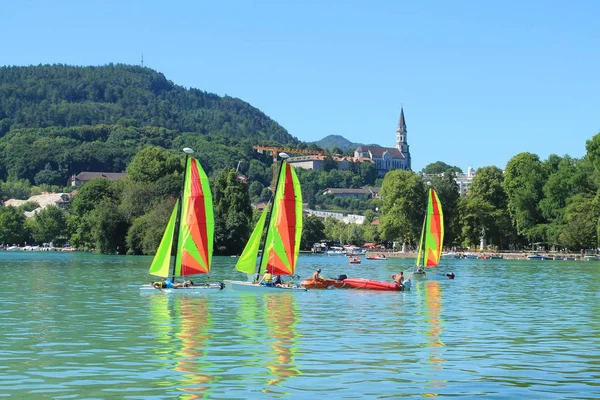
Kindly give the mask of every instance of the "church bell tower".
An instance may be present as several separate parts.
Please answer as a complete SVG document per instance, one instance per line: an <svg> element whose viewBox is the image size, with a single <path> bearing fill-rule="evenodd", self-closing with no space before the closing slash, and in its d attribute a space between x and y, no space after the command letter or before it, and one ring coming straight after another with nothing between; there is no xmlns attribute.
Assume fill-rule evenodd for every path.
<svg viewBox="0 0 600 400"><path fill-rule="evenodd" d="M407 131L403 109L401 106L401 112L399 122L397 127L396 136L396 148L404 155L406 162L404 170L411 170L411 159L408 142L407 141Z"/></svg>

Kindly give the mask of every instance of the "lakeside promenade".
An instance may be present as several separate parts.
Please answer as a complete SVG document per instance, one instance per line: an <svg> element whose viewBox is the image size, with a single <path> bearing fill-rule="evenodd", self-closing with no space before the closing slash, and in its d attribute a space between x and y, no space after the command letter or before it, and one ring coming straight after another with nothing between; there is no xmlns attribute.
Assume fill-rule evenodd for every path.
<svg viewBox="0 0 600 400"><path fill-rule="evenodd" d="M502 259L511 260L526 260L528 255L535 254L542 256L549 259L556 257L561 259L566 257L573 258L576 260L585 260L585 257L582 257L580 253L541 252L457 252L463 259L465 254L476 255L478 259L488 259L492 256L502 256ZM379 254L384 254L389 258L417 258L417 252L415 251L404 252L400 251L378 250L376 251L368 251L366 256L375 256ZM595 255L587 255L591 257Z"/></svg>

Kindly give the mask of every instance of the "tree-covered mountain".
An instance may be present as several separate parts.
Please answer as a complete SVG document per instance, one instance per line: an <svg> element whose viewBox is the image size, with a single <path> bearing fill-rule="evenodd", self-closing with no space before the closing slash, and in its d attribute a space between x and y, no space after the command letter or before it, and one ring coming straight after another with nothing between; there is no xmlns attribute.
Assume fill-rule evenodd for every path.
<svg viewBox="0 0 600 400"><path fill-rule="evenodd" d="M331 150L335 148L338 148L344 151L356 148L362 144L352 142L340 135L329 135L315 142L314 142L318 147Z"/></svg>
<svg viewBox="0 0 600 400"><path fill-rule="evenodd" d="M151 69L137 66L111 64L98 67L80 67L61 65L47 65L20 67L0 67L0 179L27 179L34 183L64 183L69 176L84 171L122 171L140 148L150 144L169 149L195 145L199 157L207 159L207 169L236 165L239 160L249 161L254 157L251 145L268 143L296 146L299 142L282 127L259 110L242 100L227 96L223 97L196 89L186 89L170 81L162 74Z"/></svg>

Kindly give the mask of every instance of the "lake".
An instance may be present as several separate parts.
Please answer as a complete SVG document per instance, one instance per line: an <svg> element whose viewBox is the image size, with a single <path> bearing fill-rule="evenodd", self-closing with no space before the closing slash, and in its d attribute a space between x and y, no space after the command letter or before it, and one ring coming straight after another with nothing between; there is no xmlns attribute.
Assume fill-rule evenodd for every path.
<svg viewBox="0 0 600 400"><path fill-rule="evenodd" d="M0 312L0 398L103 399L250 399L255 398L296 399L317 398L348 399L418 397L577 399L600 398L600 262L559 261L443 260L439 272L455 272L456 280L414 282L410 292L375 292L344 290L314 290L298 293L252 294L224 290L198 295L140 294L139 284L149 282L150 257L104 256L82 253L36 253L0 252L1 305ZM297 272L304 279L320 267L324 277L346 276L388 280L391 273L410 272L412 260L363 261L362 265L349 265L345 257L301 255ZM211 280L240 279L246 276L233 270L236 258L215 257Z"/></svg>

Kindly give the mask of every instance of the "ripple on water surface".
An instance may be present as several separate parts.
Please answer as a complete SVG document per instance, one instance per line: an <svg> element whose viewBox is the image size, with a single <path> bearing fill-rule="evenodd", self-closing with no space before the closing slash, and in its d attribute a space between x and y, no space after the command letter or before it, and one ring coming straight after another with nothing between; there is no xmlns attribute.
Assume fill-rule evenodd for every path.
<svg viewBox="0 0 600 400"><path fill-rule="evenodd" d="M598 331L600 262L544 262L489 260L445 260L440 272L454 271L458 277L454 280L415 282L410 292L375 292L344 290L315 290L304 293L244 294L226 290L198 296L140 295L138 285L148 281L149 257L110 257L76 253L18 254L0 253L0 280L16 284L3 286L0 314L2 362L0 366L0 394L20 398L263 398L306 398L312 395L328 398L391 398L405 396L444 396L506 398L599 398L600 335ZM411 260L391 260L350 266L344 257L301 256L297 273L306 278L318 267L326 277L342 274L385 280L401 269L409 273ZM215 257L212 280L242 278L232 270L235 259ZM568 267L578 272L561 283L555 277L566 275Z"/></svg>

